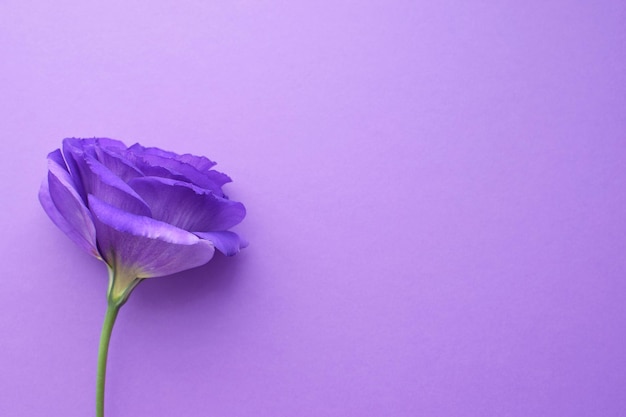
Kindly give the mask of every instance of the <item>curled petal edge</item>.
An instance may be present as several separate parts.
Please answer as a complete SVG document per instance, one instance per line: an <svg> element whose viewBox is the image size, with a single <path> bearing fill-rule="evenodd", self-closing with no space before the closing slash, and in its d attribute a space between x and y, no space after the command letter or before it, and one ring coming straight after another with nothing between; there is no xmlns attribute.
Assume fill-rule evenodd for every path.
<svg viewBox="0 0 626 417"><path fill-rule="evenodd" d="M248 246L248 242L243 239L233 231L218 231L216 232L194 232L194 234L202 238L211 242L215 247L218 250L226 256L233 256L240 252L240 250L245 248Z"/></svg>

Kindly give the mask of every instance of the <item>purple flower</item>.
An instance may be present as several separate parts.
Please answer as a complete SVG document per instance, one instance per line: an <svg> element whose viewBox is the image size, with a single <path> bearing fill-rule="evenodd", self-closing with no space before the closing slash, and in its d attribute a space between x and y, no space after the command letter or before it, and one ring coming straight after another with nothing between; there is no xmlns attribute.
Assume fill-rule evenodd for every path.
<svg viewBox="0 0 626 417"><path fill-rule="evenodd" d="M212 169L215 163L206 158L188 154L180 155L155 148L147 148L138 144L128 147L119 141L105 138L63 140L62 152L59 148L48 155L48 175L40 190L39 196L42 206L56 225L84 250L107 263L115 281L110 287L111 296L123 302L139 279L167 275L202 265L211 259L216 249L229 256L237 253L246 244L233 232L227 230L242 221L246 213L244 205L227 199L222 190L223 185L231 181L228 176Z"/></svg>
<svg viewBox="0 0 626 417"><path fill-rule="evenodd" d="M216 164L206 158L187 154L181 155L155 148L146 148L138 144L128 147L120 141L102 138L88 139L64 139L62 150L57 149L48 155L48 175L41 187L39 197L41 204L54 223L78 245L92 255L106 262L109 268L108 305L100 340L96 393L96 417L104 417L104 393L107 355L112 329L119 311L137 284L146 278L167 275L202 265L212 258L216 249L229 256L237 253L245 244L234 232L227 230L242 221L246 213L244 206L238 202L230 201L223 193L222 186L231 181L229 177L211 168Z"/></svg>

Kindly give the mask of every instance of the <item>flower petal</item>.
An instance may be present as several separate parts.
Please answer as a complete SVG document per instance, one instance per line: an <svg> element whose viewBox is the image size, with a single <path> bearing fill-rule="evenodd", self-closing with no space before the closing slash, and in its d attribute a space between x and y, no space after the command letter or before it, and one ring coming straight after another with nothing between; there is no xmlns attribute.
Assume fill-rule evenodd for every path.
<svg viewBox="0 0 626 417"><path fill-rule="evenodd" d="M74 138L67 138L63 140L62 149L71 176L74 182L77 191L86 204L87 195L82 184L82 179L75 156L84 154L82 140Z"/></svg>
<svg viewBox="0 0 626 417"><path fill-rule="evenodd" d="M89 204L94 215L99 244L101 252L109 265L119 271L123 270L126 274L131 273L138 278L146 278L167 275L202 265L209 261L214 253L214 248L211 243L172 225L147 217L126 212L104 202L93 195L89 195Z"/></svg>
<svg viewBox="0 0 626 417"><path fill-rule="evenodd" d="M96 232L91 215L75 188L73 181L64 165L59 164L64 161L60 151L57 149L48 155L49 167L49 172L39 191L39 199L42 206L53 222L77 245L95 257L101 259L96 243Z"/></svg>
<svg viewBox="0 0 626 417"><path fill-rule="evenodd" d="M55 163L69 174L69 172L66 164L60 149L55 149L55 150L51 152L47 155L48 163L49 166L51 162Z"/></svg>
<svg viewBox="0 0 626 417"><path fill-rule="evenodd" d="M188 182L211 191L220 196L224 195L221 187L225 184L232 181L228 176L220 172L205 168L201 170L198 167L214 166L213 162L208 160L203 164L194 160L193 158L201 159L203 157L195 157L192 155L186 155L180 156L176 154L155 148L145 148L138 144L129 147L129 155L132 155L135 163L142 171L147 176L156 176L169 178ZM193 164L184 161L193 161Z"/></svg>
<svg viewBox="0 0 626 417"><path fill-rule="evenodd" d="M197 156L190 154L186 154L180 155L173 152L167 151L154 147L144 147L138 144L132 145L131 149L138 154L152 155L164 158L177 160L184 163L191 165L201 172L205 172L217 164L216 163L203 156Z"/></svg>
<svg viewBox="0 0 626 417"><path fill-rule="evenodd" d="M93 157L87 154L75 157L75 161L81 174L84 189L87 194L92 194L109 204L131 213L146 216L151 216L151 210L144 200L126 183L105 166Z"/></svg>
<svg viewBox="0 0 626 417"><path fill-rule="evenodd" d="M196 235L204 239L211 241L216 248L226 256L232 256L238 253L242 249L248 246L248 243L242 239L235 233L231 231L220 231L218 232L195 232Z"/></svg>
<svg viewBox="0 0 626 417"><path fill-rule="evenodd" d="M182 181L155 177L143 177L131 180L129 184L143 199L151 208L153 218L163 221L189 231L220 231L228 229L241 222L245 216L246 212L243 204L216 196L211 192Z"/></svg>
<svg viewBox="0 0 626 417"><path fill-rule="evenodd" d="M127 149L126 145L122 142L118 140L106 138L87 138L83 139L75 138L67 138L63 140L63 151L65 155L68 152L86 152L95 157L97 147L109 150L122 152Z"/></svg>
<svg viewBox="0 0 626 417"><path fill-rule="evenodd" d="M94 158L98 157L98 150L102 148L111 151L123 152L127 149L123 142L117 140L105 138L90 138L86 139L70 138L63 139L63 153L73 179L77 187L78 192L83 198L86 204L88 192L84 188L82 174L80 168L81 162L86 154Z"/></svg>
<svg viewBox="0 0 626 417"><path fill-rule="evenodd" d="M139 177L144 175L141 171L130 162L125 155L125 149L121 152L116 150L103 148L96 148L96 152L98 160L117 176L126 182L133 178Z"/></svg>

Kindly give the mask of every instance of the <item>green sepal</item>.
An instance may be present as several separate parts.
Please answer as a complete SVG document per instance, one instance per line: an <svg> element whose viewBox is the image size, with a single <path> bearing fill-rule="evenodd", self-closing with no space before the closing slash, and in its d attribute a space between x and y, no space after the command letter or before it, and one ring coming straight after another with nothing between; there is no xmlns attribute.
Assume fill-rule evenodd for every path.
<svg viewBox="0 0 626 417"><path fill-rule="evenodd" d="M108 265L109 277L109 284L107 294L107 298L110 305L121 307L127 300L132 291L142 280L142 278L138 278L133 274L123 270L121 271Z"/></svg>

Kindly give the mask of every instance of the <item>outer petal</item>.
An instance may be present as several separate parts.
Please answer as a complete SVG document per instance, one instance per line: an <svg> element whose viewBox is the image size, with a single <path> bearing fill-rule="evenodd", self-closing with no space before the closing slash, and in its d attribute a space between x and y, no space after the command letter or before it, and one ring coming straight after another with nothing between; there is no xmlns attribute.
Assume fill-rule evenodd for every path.
<svg viewBox="0 0 626 417"><path fill-rule="evenodd" d="M146 217L125 212L100 200L93 195L89 195L89 203L94 215L99 245L102 253L108 264L117 270L123 270L128 274L132 273L136 278L146 278L167 275L202 265L209 261L214 253L214 248L211 243L181 229L166 223Z"/></svg>
<svg viewBox="0 0 626 417"><path fill-rule="evenodd" d="M58 148L48 156L49 164L49 174L42 184L39 193L39 199L42 206L52 220L74 243L95 257L101 259L96 243L96 232L91 215L74 187L73 181L65 167L59 164L63 159Z"/></svg>
<svg viewBox="0 0 626 417"><path fill-rule="evenodd" d="M211 241L215 247L217 249L225 255L232 256L238 253L242 249L248 246L248 243L242 239L235 233L231 231L221 231L217 232L195 232L196 235L204 239Z"/></svg>
<svg viewBox="0 0 626 417"><path fill-rule="evenodd" d="M147 203L152 211L152 217L189 231L220 231L228 229L241 222L245 216L246 212L243 204L218 197L211 192L181 181L155 177L144 177L131 180L129 184Z"/></svg>

